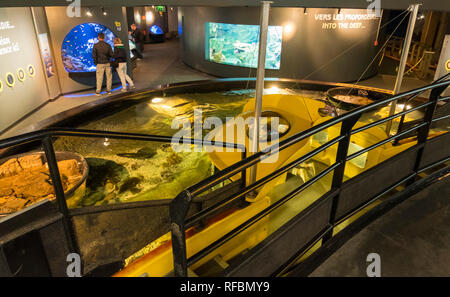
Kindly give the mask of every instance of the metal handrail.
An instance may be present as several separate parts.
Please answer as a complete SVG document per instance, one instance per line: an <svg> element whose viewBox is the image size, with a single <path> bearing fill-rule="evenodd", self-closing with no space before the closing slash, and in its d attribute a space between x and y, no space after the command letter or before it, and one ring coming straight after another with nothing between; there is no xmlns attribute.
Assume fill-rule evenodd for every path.
<svg viewBox="0 0 450 297"><path fill-rule="evenodd" d="M21 145L41 140L47 137L61 137L66 136L75 137L106 138L128 140L171 143L173 138L170 136L166 136L146 134L121 132L94 130L70 128L48 128L41 130L35 131L7 138L0 140L0 150L9 147ZM240 144L222 142L214 141L210 141L211 145L226 148L233 148L243 150L245 150L245 146ZM206 143L202 140L190 138L183 138L183 141L190 142L187 144L197 144L202 145Z"/></svg>
<svg viewBox="0 0 450 297"><path fill-rule="evenodd" d="M230 201L242 196L249 191L258 188L318 153L335 144L339 144L335 163L281 199L275 204L270 206L230 232L216 244L220 245L223 240L228 240L259 220L262 216L266 215L330 172L334 171L332 190L339 190L342 184L343 175L345 164L349 159L365 152L361 151L349 156L347 155L350 136L388 120L384 119L357 129L352 130L354 125L363 113L396 100L412 95L417 95L432 89L429 102L419 107L396 114L393 118L412 112L420 108L427 108L423 123L408 130L382 141L386 143L398 138L414 130L419 130L418 143L426 142L431 122L447 118L446 116L433 120L434 111L440 96L450 82L440 79L432 84L363 106L294 135L282 141L278 145L272 146L245 159L246 149L244 145L219 142L212 141L211 145L238 149L242 150L243 156L242 160L202 181L182 192L170 203L170 213L172 224L172 244L174 259L175 275L183 276L187 275L187 265L202 256L215 246L214 244L204 249L188 260L186 256L185 229L217 210ZM63 224L68 243L68 247L71 252L79 252L76 238L71 220L72 214L68 211L53 145L52 138L65 136L76 137L108 138L115 139L157 142L172 142L172 137L146 134L117 132L66 128L50 128L20 135L0 140L0 149L22 145L41 141L46 155L55 192L58 208L63 216ZM251 185L246 185L246 169L271 156L315 134L336 124L341 124L341 135L290 163L278 169ZM194 197L209 189L213 186L240 173L243 186L241 191L206 209L186 220L186 216ZM332 214L330 216L330 227L335 224L335 212L339 194L333 198ZM205 144L204 140L194 139L183 139L183 143L198 144ZM420 162L416 162L415 172L418 172ZM369 150L382 144L376 144L364 150ZM324 241L331 234L327 231Z"/></svg>
<svg viewBox="0 0 450 297"><path fill-rule="evenodd" d="M341 115L315 126L293 135L277 144L272 146L232 165L204 180L192 186L187 189L193 197L204 191L204 189L209 188L233 176L238 174L245 169L263 160L263 158L267 158L290 146L303 140L304 139L332 126L354 117L359 116L370 110L384 105L407 96L422 93L434 88L450 86L450 81L446 82L441 82L439 81L432 84L414 90L408 91L386 99L380 100L364 106L357 108L350 112ZM405 110L405 114L410 113L416 109ZM396 113L393 118L397 115Z"/></svg>
<svg viewBox="0 0 450 297"><path fill-rule="evenodd" d="M172 137L168 136L164 136L134 133L91 130L68 128L48 128L0 140L0 149L8 148L32 143L40 141L43 147L49 168L50 175L55 193L57 206L59 211L63 216L62 220L63 224L64 232L68 245L69 252L79 253L79 249L71 220L71 218L75 216L93 212L92 210L85 212L81 211L72 213L69 211L65 197L52 140L53 137L61 137L65 136L74 137L105 138L128 140L134 140L150 142L155 142L172 143ZM202 140L190 138L184 138L179 140L184 144L197 145L195 144L216 146L224 148L234 148L242 151L242 157L245 158L246 154L246 149L244 145L223 142L213 141L206 143ZM129 209L128 205L124 204L115 208L115 210L124 209ZM245 175L242 175L242 183L245 184ZM101 210L100 212L106 212L109 210Z"/></svg>
<svg viewBox="0 0 450 297"><path fill-rule="evenodd" d="M401 117L397 131L400 132L402 129L404 124L405 116L407 114L403 113L402 112L402 117ZM406 100L404 104L403 111L404 113L407 109L407 104L412 100L421 94L420 92L419 94L411 96L411 97ZM449 78L450 78L450 73L449 73L445 75L432 82L432 84L435 84L443 81ZM449 99L450 97L446 97L448 98L443 98L437 100L439 101L443 101ZM397 141L393 144L397 144L398 140L395 140Z"/></svg>
<svg viewBox="0 0 450 297"><path fill-rule="evenodd" d="M172 249L174 260L174 270L175 276L187 276L187 267L200 259L253 224L273 210L322 177L324 172L328 173L334 170L332 190L338 190L338 194L333 199L329 225L334 227L336 223L336 213L346 162L370 150L399 138L413 131L419 130L417 144L426 142L437 102L443 91L450 85L450 81L439 80L427 86L405 92L392 97L375 102L369 105L363 106L294 135L268 148L240 161L183 191L171 202L170 209L172 232ZM227 234L188 259L186 253L186 245L185 230L207 216L220 209L233 200L244 195L248 192L265 184L274 178L288 171L293 164L298 164L311 157L328 147L330 142L325 144L285 166L276 170L265 177L216 204L189 218L186 218L192 199L207 189L225 180L242 172L261 161L323 130L341 123L341 135L335 143L339 143L336 158L336 163L310 180L294 191L296 194L292 196L289 194L282 198ZM348 151L351 135L361 132L369 128L424 107L427 107L423 123L379 142L367 148L348 156ZM353 127L363 113L378 107L408 96L417 96L432 89L429 102L410 110L405 110L401 113L354 130ZM328 240L332 235L331 231L322 236L324 241ZM415 173L419 171L420 160L416 160ZM423 145L419 154L417 158L421 158L423 150Z"/></svg>

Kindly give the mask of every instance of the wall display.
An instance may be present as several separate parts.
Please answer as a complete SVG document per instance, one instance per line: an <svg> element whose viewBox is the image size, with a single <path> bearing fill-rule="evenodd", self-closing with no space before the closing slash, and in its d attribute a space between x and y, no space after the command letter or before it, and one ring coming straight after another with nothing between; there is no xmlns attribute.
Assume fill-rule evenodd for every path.
<svg viewBox="0 0 450 297"><path fill-rule="evenodd" d="M43 33L38 35L42 58L44 63L47 75L47 77L51 77L55 75L54 65L53 60L51 54L47 33Z"/></svg>
<svg viewBox="0 0 450 297"><path fill-rule="evenodd" d="M67 34L62 44L61 55L65 70L68 72L96 72L96 67L93 61L92 54L93 47L98 41L98 33L105 33L105 42L109 43L112 47L114 46L113 41L116 36L112 31L105 26L97 23L85 23L76 26Z"/></svg>
<svg viewBox="0 0 450 297"><path fill-rule="evenodd" d="M306 14L303 8L274 7L270 9L269 34L269 47L267 48L266 77L272 77L317 80L336 82L349 82L366 79L376 74L379 67L379 47L373 45L378 36L381 43L385 38L385 28L379 29L379 19L367 13L367 9L308 9ZM236 66L257 66L257 42L259 38L258 30L260 19L260 11L258 7L241 7L237 10L233 7L178 7L178 13L182 31L181 38L180 55L183 62L197 70L221 77L251 77L255 75L254 68Z"/></svg>
<svg viewBox="0 0 450 297"><path fill-rule="evenodd" d="M17 71L17 77L19 81L23 82L25 80L26 76L25 71L21 68L20 67Z"/></svg>
<svg viewBox="0 0 450 297"><path fill-rule="evenodd" d="M40 52L36 26L35 25L31 7L0 7L0 72L3 90L1 94L0 107L0 133L4 133L12 125L48 100L49 96ZM33 70L34 79L29 75L27 65L34 65Z"/></svg>
<svg viewBox="0 0 450 297"><path fill-rule="evenodd" d="M34 78L36 74L35 67L33 65L29 65L28 64L27 69L29 76L33 78L33 76Z"/></svg>
<svg viewBox="0 0 450 297"><path fill-rule="evenodd" d="M218 23L206 22L205 49L206 60L218 63L238 66L255 68L257 67L259 38L259 25L247 25ZM281 51L283 30L282 26L269 26L266 56L266 69L280 69Z"/></svg>
<svg viewBox="0 0 450 297"><path fill-rule="evenodd" d="M116 27L117 31L121 31L121 22L117 21L114 22Z"/></svg>
<svg viewBox="0 0 450 297"><path fill-rule="evenodd" d="M10 87L13 87L15 84L15 78L13 74L11 73L7 73L5 77L6 84Z"/></svg>

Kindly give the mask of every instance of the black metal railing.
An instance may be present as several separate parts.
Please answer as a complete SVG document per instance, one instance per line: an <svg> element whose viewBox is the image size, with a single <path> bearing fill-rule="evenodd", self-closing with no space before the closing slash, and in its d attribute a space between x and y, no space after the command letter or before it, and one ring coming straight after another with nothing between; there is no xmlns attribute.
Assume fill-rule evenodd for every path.
<svg viewBox="0 0 450 297"><path fill-rule="evenodd" d="M386 143L393 141L413 131L417 131L417 142L421 146L415 168L418 170L423 151L423 145L427 140L428 134L432 123L449 118L450 114L437 118L433 118L437 102L450 99L450 97L439 97L450 83L450 81L444 81L448 76L430 85L364 106L294 135L280 142L277 147L273 147L246 157L246 150L244 145L219 142L211 142L212 146L232 148L242 151L242 160L185 190L170 202L170 214L172 233L172 242L174 261L174 271L176 276L186 276L188 266L193 264L218 247L257 222L263 217L278 208L323 177L333 172L332 192L338 195L329 195L333 201L329 225L316 240L330 238L332 229L339 221L336 217L336 210L339 203L339 191L342 184L344 171L346 162L368 151ZM337 144L338 148L335 162L323 171L282 198L199 252L187 259L185 231L207 217L223 209L230 203L263 186L267 183L328 148ZM172 143L172 137L145 134L114 132L65 128L50 128L0 140L0 150L30 144L40 143L44 149L55 193L58 210L63 216L63 225L70 252L80 252L74 232L72 218L80 215L104 211L89 209L68 209L61 181L53 144L54 137L65 137L104 138L153 142ZM246 184L246 170L272 155L284 150L317 133L337 124L341 124L341 130L340 135L301 157L278 169L251 184ZM351 136L370 128L417 110L426 108L423 122L405 131L401 131L376 144L347 156L348 148ZM384 105L390 102L411 96L417 97L428 90L432 90L429 101L421 105L355 129L353 127L363 113ZM229 196L217 203L195 213L190 217L186 218L190 207L197 197L224 181L240 174L241 190ZM108 209L107 211L144 207L140 204L124 203ZM205 145L204 140L188 139L183 139L183 143L187 142L192 145Z"/></svg>
<svg viewBox="0 0 450 297"><path fill-rule="evenodd" d="M172 234L172 246L174 262L174 276L187 276L188 267L206 256L217 248L233 238L288 201L326 175L334 171L332 181L331 190L327 193L334 192L332 203L329 226L317 240L322 239L326 241L331 238L333 229L343 219L335 217L340 200L340 190L343 183L345 166L347 162L369 151L382 145L396 140L412 132L417 132L417 145L419 149L414 169L418 173L423 151L430 129L431 123L448 118L449 116L433 119L434 112L438 101L450 99L449 97L440 97L443 91L450 85L450 81L445 81L450 75L446 76L427 86L413 90L361 107L296 134L280 142L279 144L254 154L247 158L219 172L199 183L181 192L170 204L170 210ZM314 177L289 193L248 220L187 259L185 231L201 220L225 207L229 203L264 185L275 178L287 172L294 167L323 151L334 144L338 144L336 162ZM207 208L186 219L192 200L206 190L219 183L238 174L243 174L251 167L256 165L263 160L311 136L337 124L341 124L341 130L339 136L251 184L245 186L242 190ZM422 122L404 131L400 131L392 136L388 135L386 139L352 154L348 156L348 150L351 136L419 109L425 109ZM428 102L416 107L373 122L356 129L352 129L363 113L397 100L404 99L410 96L414 98L431 89ZM384 192L393 187L389 186L381 192Z"/></svg>
<svg viewBox="0 0 450 297"><path fill-rule="evenodd" d="M99 212L103 212L129 209L131 203L122 203L106 210L79 209L73 210L68 209L67 202L65 197L54 148L53 143L53 139L57 137L103 138L151 142L172 143L173 139L169 136L164 136L144 134L103 131L81 129L65 128L49 128L4 139L0 141L0 150L8 148L20 146L32 143L40 142L44 150L49 169L51 179L55 194L58 210L63 216L63 225L69 251L75 253L79 253L79 249L72 222L72 217ZM216 141L212 141L207 144L200 140L189 138L180 139L180 144L199 145L209 145L224 148L233 148L242 151L242 160L246 155L246 148L242 145ZM134 203L136 208L143 207L140 203ZM245 184L245 174L241 178L242 184Z"/></svg>

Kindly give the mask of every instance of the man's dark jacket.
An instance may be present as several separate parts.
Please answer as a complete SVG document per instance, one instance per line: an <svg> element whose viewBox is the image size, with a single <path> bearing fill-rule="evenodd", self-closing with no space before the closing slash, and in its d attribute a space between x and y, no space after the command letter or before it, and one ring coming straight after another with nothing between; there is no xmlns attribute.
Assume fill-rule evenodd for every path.
<svg viewBox="0 0 450 297"><path fill-rule="evenodd" d="M99 41L98 43L94 45L93 50L93 57L94 63L95 65L100 64L105 64L110 63L110 61L113 55L113 52L111 46L107 43L103 41Z"/></svg>
<svg viewBox="0 0 450 297"><path fill-rule="evenodd" d="M137 43L143 43L145 38L144 34L143 33L140 29L137 29L132 32L132 36L134 39L136 44Z"/></svg>

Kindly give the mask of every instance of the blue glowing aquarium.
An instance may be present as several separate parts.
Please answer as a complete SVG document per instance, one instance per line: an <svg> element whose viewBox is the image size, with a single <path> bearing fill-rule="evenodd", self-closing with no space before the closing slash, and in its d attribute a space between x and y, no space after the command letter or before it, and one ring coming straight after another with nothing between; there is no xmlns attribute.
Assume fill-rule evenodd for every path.
<svg viewBox="0 0 450 297"><path fill-rule="evenodd" d="M155 43L164 42L164 31L157 25L152 25L149 30L149 33L150 41Z"/></svg>
<svg viewBox="0 0 450 297"><path fill-rule="evenodd" d="M205 57L208 61L236 66L257 68L259 38L259 25L247 25L218 23L206 22ZM269 26L268 33L268 41L266 55L266 69L280 69L281 50L282 42L282 26Z"/></svg>
<svg viewBox="0 0 450 297"><path fill-rule="evenodd" d="M64 67L67 72L96 72L96 67L93 62L92 53L93 47L98 41L98 33L105 33L105 41L113 47L113 41L116 36L111 30L102 24L94 23L85 23L75 26L66 36L62 45L61 54Z"/></svg>
<svg viewBox="0 0 450 297"><path fill-rule="evenodd" d="M150 32L155 35L159 35L164 34L163 30L157 25L152 25L150 28Z"/></svg>

